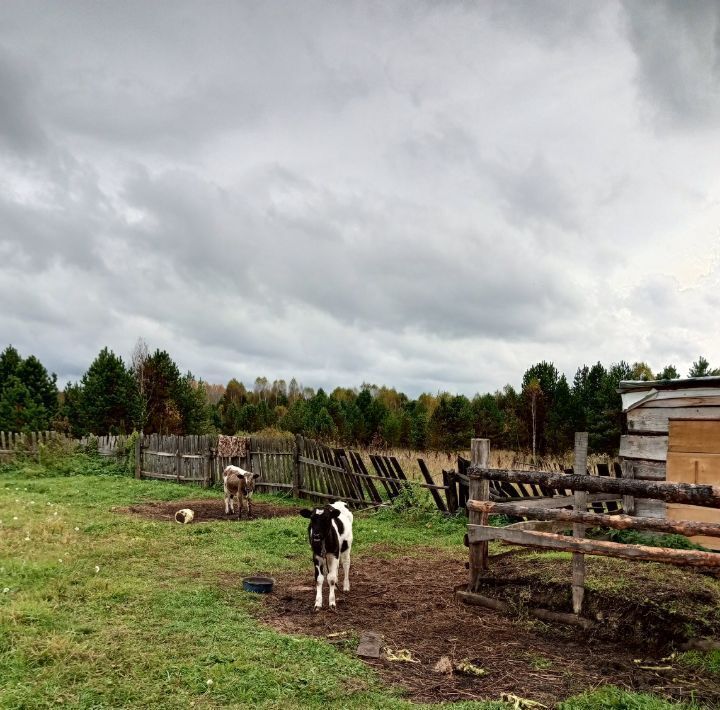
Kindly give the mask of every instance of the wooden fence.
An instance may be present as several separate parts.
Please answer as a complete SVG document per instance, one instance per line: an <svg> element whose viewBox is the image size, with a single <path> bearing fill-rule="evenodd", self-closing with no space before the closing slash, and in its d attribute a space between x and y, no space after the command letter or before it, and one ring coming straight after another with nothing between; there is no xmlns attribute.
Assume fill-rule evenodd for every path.
<svg viewBox="0 0 720 710"><path fill-rule="evenodd" d="M64 443L73 441L68 437L60 432L50 431L42 431L25 433L19 432L8 432L0 431L0 460L7 459L15 455L19 452L36 455L40 453L42 447L46 447L56 443Z"/></svg>
<svg viewBox="0 0 720 710"><path fill-rule="evenodd" d="M587 433L576 433L574 470L572 475L554 472L489 469L489 440L472 440L472 461L467 473L470 479L469 520L466 542L470 550L468 590L458 590L458 596L466 601L497 609L503 607L503 602L478 594L483 572L488 569L488 543L493 540L536 548L572 552L572 603L574 616L543 610L534 610L536 616L583 625L587 620L578 621L582 609L585 587L585 554L615 557L630 560L647 560L679 565L720 568L720 554L698 550L672 549L595 540L585 537L586 525L620 529L648 530L689 536L698 534L720 537L720 524L672 520L617 514L611 515L587 511L598 500L658 499L669 502L720 508L720 486L660 482L586 475ZM492 483L536 486L553 494L530 502L496 502L491 499ZM490 513L521 517L554 524L560 528L572 527L573 537L532 529L534 523L521 523L503 527L488 526L488 517Z"/></svg>
<svg viewBox="0 0 720 710"><path fill-rule="evenodd" d="M222 480L222 472L227 465L234 464L261 475L256 484L259 490L286 491L297 497L320 502L342 499L357 507L378 505L406 494L411 504L415 490L426 489L440 511L456 510L457 505L448 506L440 493L449 494L449 486L436 484L422 459L418 459L421 480L411 479L394 456L375 454L369 456L373 473L369 471L360 452L331 447L317 441L298 436L294 438L262 437L257 436L245 437L242 456L220 456L216 437L183 437L151 435L139 438L136 454L136 477L198 483L209 486Z"/></svg>

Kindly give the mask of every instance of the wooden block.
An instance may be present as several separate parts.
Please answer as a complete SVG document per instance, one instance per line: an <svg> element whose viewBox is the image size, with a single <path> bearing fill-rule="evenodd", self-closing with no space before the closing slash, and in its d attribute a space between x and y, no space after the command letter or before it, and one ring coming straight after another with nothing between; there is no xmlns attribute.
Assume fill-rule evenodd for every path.
<svg viewBox="0 0 720 710"><path fill-rule="evenodd" d="M669 419L706 420L715 420L720 419L720 407L701 406L693 407L681 407L659 406L655 407L641 406L627 412L627 428L630 433L650 432L657 433L667 433L669 429Z"/></svg>
<svg viewBox="0 0 720 710"><path fill-rule="evenodd" d="M368 658L379 658L381 654L382 638L378 633L372 632L363 632L361 635L360 641L356 651L356 655Z"/></svg>
<svg viewBox="0 0 720 710"><path fill-rule="evenodd" d="M689 453L720 454L720 419L710 420L692 420L670 419L669 424L669 440L668 451L675 453Z"/></svg>

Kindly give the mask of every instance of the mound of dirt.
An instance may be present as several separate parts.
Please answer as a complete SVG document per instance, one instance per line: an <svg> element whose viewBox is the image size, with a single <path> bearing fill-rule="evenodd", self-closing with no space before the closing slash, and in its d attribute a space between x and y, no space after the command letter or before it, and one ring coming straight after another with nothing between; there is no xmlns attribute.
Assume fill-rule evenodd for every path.
<svg viewBox="0 0 720 710"><path fill-rule="evenodd" d="M655 648L661 651L699 637L720 637L720 582L716 571L703 571L654 563L639 563L586 555L586 587L582 615L595 623L589 634L600 640L615 641L641 649ZM570 555L545 554L525 549L493 556L487 572L481 579L482 593L510 603L520 616L524 608L534 607L572 613Z"/></svg>
<svg viewBox="0 0 720 710"><path fill-rule="evenodd" d="M174 521L175 512L186 507L193 510L195 515L193 523L224 520L233 521L238 521L237 511L226 516L224 509L224 501L219 498L215 499L181 500L175 501L155 501L116 509L117 512L139 515L148 519ZM297 514L297 508L289 506L276 505L260 501L252 503L253 518L270 518L291 516ZM242 521L247 520L243 511Z"/></svg>
<svg viewBox="0 0 720 710"><path fill-rule="evenodd" d="M350 593L339 592L337 613L327 611L327 591L325 587L325 607L321 613L313 612L314 586L310 565L302 574L276 575L276 592L266 598L261 613L268 624L281 632L319 636L353 654L362 633L369 630L382 635L384 647L391 650L383 658L368 661L387 681L402 686L413 700L423 702L498 699L507 693L553 706L557 701L605 683L680 699L696 698L712 707L720 707L720 682L664 658L664 652L642 652L623 643L609 642L590 636L573 627L555 627L549 634L547 625L534 621L513 619L490 610L468 606L455 600L452 589L467 578L463 560L440 556L437 550L413 550L413 557L386 558L386 550L378 549L376 554L367 553L353 560ZM462 672L463 667L473 669L472 673ZM566 565L565 559L554 563Z"/></svg>

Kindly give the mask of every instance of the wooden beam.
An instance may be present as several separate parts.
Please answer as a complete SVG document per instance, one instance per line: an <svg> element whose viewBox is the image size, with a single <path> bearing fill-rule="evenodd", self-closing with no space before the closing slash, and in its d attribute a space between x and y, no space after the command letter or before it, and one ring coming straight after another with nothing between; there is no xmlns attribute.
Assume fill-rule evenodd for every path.
<svg viewBox="0 0 720 710"><path fill-rule="evenodd" d="M577 616L581 613L584 596L585 564L584 555L580 552L574 552L572 563L572 595L573 611ZM575 432L574 460L573 471L576 476L586 475L587 468L588 432ZM587 511L588 499L588 492L575 490L573 511ZM573 536L577 539L584 538L586 529L582 523L576 522L573 526Z"/></svg>
<svg viewBox="0 0 720 710"><path fill-rule="evenodd" d="M512 544L571 552L575 552L633 560L655 561L683 566L720 567L720 554L695 550L683 550L616 543L612 542L570 537L551 533L507 529L475 525L468 525L468 540L471 545L492 540L499 540Z"/></svg>
<svg viewBox="0 0 720 710"><path fill-rule="evenodd" d="M637 517L626 515L611 515L560 509L539 509L525 504L485 502L470 500L467 505L468 509L491 514L502 514L527 518L534 520L563 521L569 524L579 522L591 527L602 527L621 530L629 529L648 530L668 534L679 534L687 536L704 535L720 538L720 523L689 521L672 521L654 518Z"/></svg>
<svg viewBox="0 0 720 710"><path fill-rule="evenodd" d="M470 474L478 477L496 481L536 483L551 487L602 493L612 493L622 495L632 495L637 498L650 498L673 502L700 505L707 507L720 508L720 486L705 484L691 484L618 479L617 478L533 471L520 471L505 469L484 469L475 467L470 469Z"/></svg>
<svg viewBox="0 0 720 710"><path fill-rule="evenodd" d="M469 573L469 591L475 591L480 573L488 567L488 544L484 543L470 548ZM485 467L489 465L490 440L486 439L472 438L471 443L471 465ZM470 497L481 500L488 501L490 496L489 481L480 479L472 479L470 483ZM487 525L488 517L486 513L469 512L469 522L473 524Z"/></svg>

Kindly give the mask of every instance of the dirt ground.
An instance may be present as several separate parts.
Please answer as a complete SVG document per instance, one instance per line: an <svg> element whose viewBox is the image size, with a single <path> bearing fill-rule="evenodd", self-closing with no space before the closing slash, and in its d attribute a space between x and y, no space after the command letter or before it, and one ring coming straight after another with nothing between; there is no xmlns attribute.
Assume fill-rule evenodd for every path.
<svg viewBox="0 0 720 710"><path fill-rule="evenodd" d="M559 700L606 683L687 701L691 696L710 707L720 707L720 682L686 668L667 656L669 649L652 651L606 640L572 627L552 626L526 619L513 621L503 614L454 601L452 589L467 578L463 560L438 555L436 550L413 550L413 557L390 557L380 548L353 561L350 593L339 592L337 613L327 611L327 587L324 594L325 607L321 613L313 612L314 586L311 568L300 574L277 574L276 592L266 598L261 612L267 624L285 633L307 634L322 638L354 654L361 632L372 631L382 635L384 646L396 655L407 650L410 660L367 660L385 680L405 688L410 698L424 702L453 701L476 699L499 699L509 694L540 702L550 707ZM432 670L444 656L456 665L466 660L482 670L480 676L467 675L457 670L442 672Z"/></svg>
<svg viewBox="0 0 720 710"><path fill-rule="evenodd" d="M148 519L174 521L174 516L177 510L188 508L194 511L195 515L193 523L223 520L237 521L237 503L235 507L235 513L226 515L224 509L224 502L222 498L216 499L207 499L172 501L155 501L117 509L120 512L139 515ZM253 502L252 509L252 518L270 518L297 515L297 508L289 506L276 505L264 502ZM242 520L246 519L244 511Z"/></svg>

